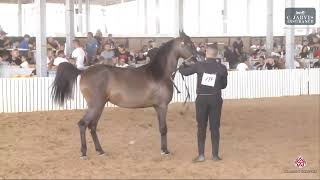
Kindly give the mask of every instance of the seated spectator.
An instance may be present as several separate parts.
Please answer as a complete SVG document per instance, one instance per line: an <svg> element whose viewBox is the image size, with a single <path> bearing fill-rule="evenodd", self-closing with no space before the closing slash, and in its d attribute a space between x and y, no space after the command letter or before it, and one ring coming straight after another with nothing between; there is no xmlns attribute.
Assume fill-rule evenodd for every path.
<svg viewBox="0 0 320 180"><path fill-rule="evenodd" d="M73 45L74 49L72 53L71 57L75 59L75 64L78 69L84 69L85 53L82 47L81 46L80 41L78 39L74 39L76 40L73 40Z"/></svg>
<svg viewBox="0 0 320 180"><path fill-rule="evenodd" d="M12 48L15 49L20 48L20 43L17 39L12 45Z"/></svg>
<svg viewBox="0 0 320 180"><path fill-rule="evenodd" d="M5 53L7 52L0 54L0 65L9 65L9 61L8 60L10 56L9 53Z"/></svg>
<svg viewBox="0 0 320 180"><path fill-rule="evenodd" d="M269 70L273 70L278 68L277 67L274 59L270 57L266 59L265 69Z"/></svg>
<svg viewBox="0 0 320 180"><path fill-rule="evenodd" d="M319 60L313 64L313 68L320 68L320 60Z"/></svg>
<svg viewBox="0 0 320 180"><path fill-rule="evenodd" d="M132 58L132 57L129 52L125 49L124 45L119 45L118 48L118 52L117 50L116 57L119 59L117 60L123 59L127 65L128 64L131 62Z"/></svg>
<svg viewBox="0 0 320 180"><path fill-rule="evenodd" d="M1 56L0 54L0 65L9 65L9 64L5 59L2 54Z"/></svg>
<svg viewBox="0 0 320 180"><path fill-rule="evenodd" d="M69 62L66 58L63 50L59 50L57 54L57 58L54 59L53 65L56 66L57 66L61 63L65 62Z"/></svg>
<svg viewBox="0 0 320 180"><path fill-rule="evenodd" d="M18 49L14 49L13 51L12 49L11 55L7 61L8 61L10 65L15 65L20 66L20 65L22 62L20 58L20 55Z"/></svg>
<svg viewBox="0 0 320 180"><path fill-rule="evenodd" d="M94 64L94 62L96 59L96 57L98 49L98 41L93 37L93 33L92 32L88 32L87 37L87 43L86 41L85 49L87 53L87 59L86 64L89 65Z"/></svg>
<svg viewBox="0 0 320 180"><path fill-rule="evenodd" d="M249 70L249 60L248 59L244 59L243 62L239 63L236 68L238 71L245 71Z"/></svg>
<svg viewBox="0 0 320 180"><path fill-rule="evenodd" d="M126 62L125 64L125 59L120 58L118 61L118 64L117 62L116 67L124 68L129 66Z"/></svg>
<svg viewBox="0 0 320 180"><path fill-rule="evenodd" d="M111 44L108 43L104 45L104 49L101 54L100 56L100 60L101 60L103 64L107 64L111 65L115 64L114 61L115 56L115 52L111 49Z"/></svg>
<svg viewBox="0 0 320 180"><path fill-rule="evenodd" d="M146 57L143 52L137 52L135 55L135 63L138 64L142 64L146 63Z"/></svg>
<svg viewBox="0 0 320 180"><path fill-rule="evenodd" d="M300 53L300 57L303 58L307 58L309 54L310 50L310 47L308 45L308 41L306 40L303 41L303 46L301 52Z"/></svg>
<svg viewBox="0 0 320 180"><path fill-rule="evenodd" d="M52 37L48 37L47 42L47 48L52 49L55 51L58 50L60 50L60 43Z"/></svg>
<svg viewBox="0 0 320 180"><path fill-rule="evenodd" d="M263 70L263 68L265 64L265 57L264 56L260 56L259 59L259 61L253 64L253 67L257 70Z"/></svg>
<svg viewBox="0 0 320 180"><path fill-rule="evenodd" d="M29 68L29 64L26 57L24 56L22 56L21 59L22 63L20 65L21 68Z"/></svg>

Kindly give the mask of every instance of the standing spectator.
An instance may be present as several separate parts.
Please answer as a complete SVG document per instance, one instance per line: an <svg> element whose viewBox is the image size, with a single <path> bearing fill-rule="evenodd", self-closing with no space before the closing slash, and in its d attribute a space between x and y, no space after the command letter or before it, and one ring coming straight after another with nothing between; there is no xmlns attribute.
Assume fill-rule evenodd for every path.
<svg viewBox="0 0 320 180"><path fill-rule="evenodd" d="M60 48L60 43L55 39L52 37L48 37L47 42L47 48L50 49L50 48L54 50L55 51L60 50L61 46Z"/></svg>
<svg viewBox="0 0 320 180"><path fill-rule="evenodd" d="M116 58L117 56L118 60L122 60L121 59L125 61L126 64L129 64L131 62L132 58L129 52L127 51L126 50L124 46L125 45L119 45L117 55L116 53Z"/></svg>
<svg viewBox="0 0 320 180"><path fill-rule="evenodd" d="M204 43L200 43L199 51L198 52L199 57L200 55L201 61L204 61L206 57L206 47Z"/></svg>
<svg viewBox="0 0 320 180"><path fill-rule="evenodd" d="M27 56L29 51L28 52L29 46L30 37L27 33L26 35L25 33L24 38L20 43L18 47L21 49L23 49L25 50L20 52L22 56Z"/></svg>
<svg viewBox="0 0 320 180"><path fill-rule="evenodd" d="M97 30L95 36L93 37L97 40L98 44L98 47L97 54L100 54L103 50L104 46L105 42L104 44L103 40L104 42L103 37L101 30Z"/></svg>
<svg viewBox="0 0 320 180"><path fill-rule="evenodd" d="M114 62L115 56L115 52L111 49L111 45L108 43L104 45L104 49L101 54L100 57L100 58L104 65L105 64L113 65L116 63Z"/></svg>
<svg viewBox="0 0 320 180"><path fill-rule="evenodd" d="M239 61L238 60L237 56L232 49L232 47L225 46L224 49L225 49L224 54L225 62L226 60L229 64L229 68L232 69L236 69L236 67Z"/></svg>
<svg viewBox="0 0 320 180"><path fill-rule="evenodd" d="M30 37L27 33L26 35L25 33L24 38L20 43L19 48L24 49L29 49L29 43Z"/></svg>
<svg viewBox="0 0 320 180"><path fill-rule="evenodd" d="M303 46L301 52L300 53L300 57L303 58L307 58L309 54L310 50L310 47L308 45L308 41L306 40L303 41Z"/></svg>
<svg viewBox="0 0 320 180"><path fill-rule="evenodd" d="M110 44L112 49L116 48L115 47L115 43L113 39L113 35L112 34L108 34L107 43L109 43Z"/></svg>
<svg viewBox="0 0 320 180"><path fill-rule="evenodd" d="M138 64L142 64L146 62L146 57L143 53L142 51L135 53L135 63Z"/></svg>
<svg viewBox="0 0 320 180"><path fill-rule="evenodd" d="M98 41L93 37L93 33L92 32L88 32L87 36L86 49L85 47L87 54L87 60L86 64L89 65L93 64L96 58L98 47Z"/></svg>
<svg viewBox="0 0 320 180"><path fill-rule="evenodd" d="M72 53L72 58L74 58L76 62L75 63L76 67L79 69L84 69L85 52L84 51L80 44L80 41L78 39L74 39L76 40L73 40L73 45L74 49Z"/></svg>
<svg viewBox="0 0 320 180"><path fill-rule="evenodd" d="M243 51L243 46L244 48L243 42L239 36L237 39L233 44L234 53L238 56L236 57L240 57L242 55Z"/></svg>
<svg viewBox="0 0 320 180"><path fill-rule="evenodd" d="M11 53L11 55L7 61L10 63L8 64L15 65L20 66L20 65L22 62L20 58L20 55L18 49L13 49Z"/></svg>
<svg viewBox="0 0 320 180"><path fill-rule="evenodd" d="M10 47L10 42L8 38L6 37L7 33L1 29L0 30L0 50L2 50L6 49Z"/></svg>

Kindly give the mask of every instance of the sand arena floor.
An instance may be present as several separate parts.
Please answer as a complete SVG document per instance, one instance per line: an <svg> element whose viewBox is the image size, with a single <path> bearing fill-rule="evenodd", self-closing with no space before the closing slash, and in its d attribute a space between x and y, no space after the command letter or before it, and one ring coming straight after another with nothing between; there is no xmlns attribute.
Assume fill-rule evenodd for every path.
<svg viewBox="0 0 320 180"><path fill-rule="evenodd" d="M320 113L320 96L303 96L301 97L287 97L252 100L225 100L221 124L221 156L223 160L219 162L214 162L208 159L205 163L195 164L190 160L196 155L196 131L195 110L193 102L189 104L189 110L184 114L179 113L185 108L180 104L174 104L170 105L167 118L168 128L168 144L172 154L167 157L160 156L160 137L154 109L138 109L106 108L100 120L98 127L98 135L103 148L107 152L107 156L101 157L96 154L90 133L87 133L88 151L88 161L79 160L80 140L77 123L85 111L63 111L5 114L0 114L0 178L119 178L241 178L272 178L301 179L320 178ZM294 166L294 161L299 155L303 156L307 163L303 170L308 173L297 173L298 168ZM206 157L210 158L211 146L207 135Z"/></svg>

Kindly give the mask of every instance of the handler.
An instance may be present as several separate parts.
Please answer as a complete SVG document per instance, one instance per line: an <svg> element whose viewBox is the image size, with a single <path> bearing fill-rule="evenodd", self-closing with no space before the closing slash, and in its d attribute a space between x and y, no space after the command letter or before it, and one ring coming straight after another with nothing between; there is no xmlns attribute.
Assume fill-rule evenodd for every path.
<svg viewBox="0 0 320 180"><path fill-rule="evenodd" d="M206 61L202 62L198 62L194 64L190 65L184 64L180 66L179 70L181 74L187 76L192 74L197 73L197 87L196 110L196 116L198 127L197 137L198 139L198 150L199 156L192 161L197 162L203 162L205 159L204 153L205 145L206 133L208 118L210 124L212 147L212 159L215 161L221 160L218 154L219 150L219 146L220 134L219 130L221 113L223 101L221 95L221 89L226 88L227 84L227 75L228 75L226 67L218 62L219 59L217 57L218 53L218 49L216 45L208 45L206 52Z"/></svg>

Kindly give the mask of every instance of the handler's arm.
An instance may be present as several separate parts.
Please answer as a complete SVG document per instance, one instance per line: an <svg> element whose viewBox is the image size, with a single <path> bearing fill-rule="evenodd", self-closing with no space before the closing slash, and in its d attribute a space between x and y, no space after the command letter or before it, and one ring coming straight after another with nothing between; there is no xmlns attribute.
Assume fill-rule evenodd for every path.
<svg viewBox="0 0 320 180"><path fill-rule="evenodd" d="M191 75L195 73L197 73L197 64L193 64L189 65L182 65L179 67L179 71L182 75L187 76Z"/></svg>

